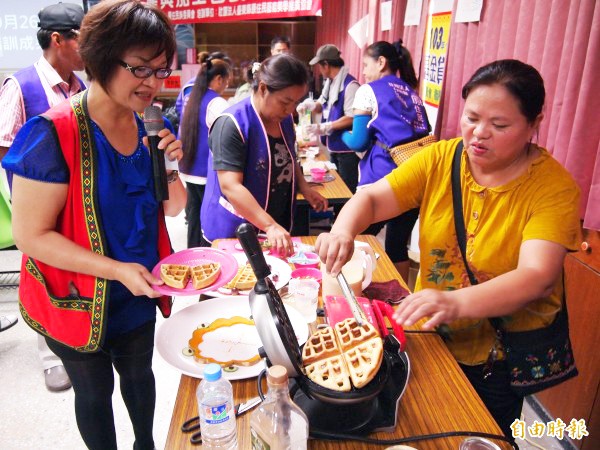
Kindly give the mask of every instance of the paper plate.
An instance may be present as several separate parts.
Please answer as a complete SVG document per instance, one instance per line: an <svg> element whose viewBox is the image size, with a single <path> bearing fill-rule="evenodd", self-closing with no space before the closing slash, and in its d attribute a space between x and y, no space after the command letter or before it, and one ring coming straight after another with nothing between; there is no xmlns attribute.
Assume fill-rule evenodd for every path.
<svg viewBox="0 0 600 450"><path fill-rule="evenodd" d="M217 280L212 284L202 289L194 289L191 279L185 289L179 289L164 285L154 285L153 289L164 295L179 296L186 296L198 294L221 287L231 281L237 272L238 265L236 259L232 256L220 250L206 247L192 248L183 250L170 255L163 259L153 268L152 272L153 276L160 279L160 268L161 264L179 264L193 266L210 262L218 262L221 266L221 271Z"/></svg>
<svg viewBox="0 0 600 450"><path fill-rule="evenodd" d="M230 296L226 298L218 298L206 300L187 307L163 322L156 333L155 344L157 351L166 362L186 375L198 378L203 377L204 364L197 363L193 356L186 356L184 352L195 329L203 325L207 325L219 318L228 318L234 316L250 317L251 313L248 296ZM251 366L234 366L234 372L223 371L223 375L230 380L236 380L256 377L265 366L264 359ZM292 308L286 306L286 310L300 346L308 339L308 328L306 322L299 312ZM230 342L232 349L236 345L256 345L257 349L262 345L256 328L253 328L254 333L244 333L243 342Z"/></svg>

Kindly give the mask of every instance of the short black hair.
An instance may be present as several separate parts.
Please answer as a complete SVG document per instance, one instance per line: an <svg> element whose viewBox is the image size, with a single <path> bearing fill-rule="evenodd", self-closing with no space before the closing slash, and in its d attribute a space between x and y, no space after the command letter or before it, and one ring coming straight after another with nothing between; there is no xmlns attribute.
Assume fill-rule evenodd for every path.
<svg viewBox="0 0 600 450"><path fill-rule="evenodd" d="M39 44L43 51L50 47L52 33L56 32L60 33L64 39L73 39L78 36L78 32L74 30L62 30L60 31L56 30L38 29L37 34L37 39Z"/></svg>
<svg viewBox="0 0 600 450"><path fill-rule="evenodd" d="M518 101L521 112L525 116L529 123L533 123L542 111L545 100L545 90L543 78L537 70L532 66L518 60L510 59L494 61L479 68L465 85L462 90L462 98L466 100L472 90L480 86L484 85L488 86L498 84L504 87Z"/></svg>
<svg viewBox="0 0 600 450"><path fill-rule="evenodd" d="M288 49L291 49L291 45L289 37L285 36L275 36L272 40L270 46L271 50L272 49L276 46L275 45L279 43L283 43L287 45Z"/></svg>
<svg viewBox="0 0 600 450"><path fill-rule="evenodd" d="M336 67L343 67L345 63L343 59L342 58L338 58L336 59L328 59L322 60L317 63L320 65L324 65L326 62L329 66Z"/></svg>

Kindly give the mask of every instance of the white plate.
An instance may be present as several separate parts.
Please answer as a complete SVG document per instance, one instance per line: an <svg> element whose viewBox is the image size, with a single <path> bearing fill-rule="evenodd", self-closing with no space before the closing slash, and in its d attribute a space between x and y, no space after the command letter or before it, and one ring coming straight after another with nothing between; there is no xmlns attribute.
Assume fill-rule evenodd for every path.
<svg viewBox="0 0 600 450"><path fill-rule="evenodd" d="M187 307L178 312L164 322L159 328L156 334L155 345L159 354L166 362L186 375L198 378L203 377L204 364L197 363L192 356L185 356L182 351L187 347L194 330L203 324L207 325L219 318L228 318L234 316L250 317L249 300L247 296L231 296L227 298L209 299ZM308 328L304 319L295 309L286 306L287 313L300 345L307 341L308 335ZM236 380L256 377L266 365L263 360L251 366L235 366L239 369L234 372L222 372L226 379ZM257 342L260 346L260 339L254 327L255 334L247 332L247 336L248 342Z"/></svg>
<svg viewBox="0 0 600 450"><path fill-rule="evenodd" d="M276 289L279 289L287 284L291 278L292 269L286 261L280 259L270 255L265 255L266 262L271 268L271 273L270 277ZM205 292L204 295L212 297L225 298L231 298L233 294L228 294L220 290L211 291ZM238 262L238 266L246 264L247 260L245 253L237 253L233 255ZM238 294L247 296L251 290L240 290ZM273 281L273 275L278 274L277 281Z"/></svg>

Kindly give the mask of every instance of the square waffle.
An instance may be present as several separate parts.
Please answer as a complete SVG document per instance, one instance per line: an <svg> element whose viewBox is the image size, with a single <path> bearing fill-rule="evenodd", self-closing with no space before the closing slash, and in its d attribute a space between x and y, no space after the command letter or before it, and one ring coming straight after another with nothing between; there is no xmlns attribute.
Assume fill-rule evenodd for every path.
<svg viewBox="0 0 600 450"><path fill-rule="evenodd" d="M191 274L192 282L194 289L201 289L205 287L209 286L215 282L219 276L221 269L221 265L216 262L210 262L195 266L191 268Z"/></svg>
<svg viewBox="0 0 600 450"><path fill-rule="evenodd" d="M161 264L160 273L161 278L165 283L168 286L175 288L184 289L187 285L191 275L190 267L186 265L168 264Z"/></svg>
<svg viewBox="0 0 600 450"><path fill-rule="evenodd" d="M377 331L370 323L366 322L360 327L354 318L350 318L336 324L334 328L328 327L320 329L310 336L303 348L302 355L305 373L312 381L322 386L333 390L345 392L349 391L352 386L360 388L368 384L376 375L381 365L383 358L383 342Z"/></svg>

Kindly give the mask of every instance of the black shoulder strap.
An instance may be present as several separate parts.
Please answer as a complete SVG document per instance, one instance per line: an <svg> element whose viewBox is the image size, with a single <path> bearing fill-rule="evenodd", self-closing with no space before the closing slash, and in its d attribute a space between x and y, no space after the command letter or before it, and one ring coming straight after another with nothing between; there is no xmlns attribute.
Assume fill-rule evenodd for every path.
<svg viewBox="0 0 600 450"><path fill-rule="evenodd" d="M466 256L466 232L463 211L460 175L461 164L463 145L462 139L456 147L453 159L451 175L455 230L463 262L469 278L471 285L475 285L479 282L475 277L470 268ZM502 329L502 323L500 318L488 318L492 325L497 330ZM566 314L566 296L565 292L566 288L564 282L564 271L563 273L563 291L562 306L561 310Z"/></svg>
<svg viewBox="0 0 600 450"><path fill-rule="evenodd" d="M458 144L455 149L452 166L452 173L451 177L452 183L452 191L454 215L454 222L457 240L458 242L460 251L471 285L476 285L478 282L469 267L466 257L466 232L463 213L462 197L460 176L462 153L464 145L462 139Z"/></svg>

